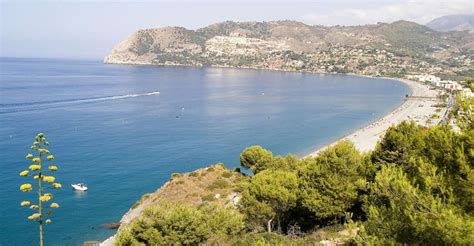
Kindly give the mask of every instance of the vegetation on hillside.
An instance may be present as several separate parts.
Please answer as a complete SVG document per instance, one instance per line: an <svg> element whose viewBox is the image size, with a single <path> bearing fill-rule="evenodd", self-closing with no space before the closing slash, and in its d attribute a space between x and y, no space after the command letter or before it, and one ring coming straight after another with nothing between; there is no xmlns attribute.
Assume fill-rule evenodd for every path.
<svg viewBox="0 0 474 246"><path fill-rule="evenodd" d="M461 127L461 132L455 132L448 126L421 127L412 122L404 122L389 129L374 151L360 154L350 142L342 141L320 153L317 157L298 159L291 155L285 157L277 156L259 146L245 148L240 157L242 167L250 169L255 174L239 182L240 201L236 207L202 204L196 207L187 207L183 205L165 205L161 208L148 210L137 220L119 232L117 245L158 245L170 243L184 245L206 244L211 245L314 245L323 240L356 244L382 245L389 244L442 245L468 245L474 242L474 137L472 106L473 100L459 99L458 120Z"/></svg>
<svg viewBox="0 0 474 246"><path fill-rule="evenodd" d="M224 208L215 204L206 204L198 208L192 208L182 204L162 202L159 207L151 207L144 210L141 217L133 222L117 236L116 244L123 245L196 245L204 242L211 237L224 236L231 236L240 233L244 227L243 215L234 210Z"/></svg>

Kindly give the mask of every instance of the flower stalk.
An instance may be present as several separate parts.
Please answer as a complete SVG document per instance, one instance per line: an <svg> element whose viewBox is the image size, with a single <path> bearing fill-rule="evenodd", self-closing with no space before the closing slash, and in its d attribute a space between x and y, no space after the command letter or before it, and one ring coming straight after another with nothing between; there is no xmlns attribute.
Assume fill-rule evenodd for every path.
<svg viewBox="0 0 474 246"><path fill-rule="evenodd" d="M33 154L28 154L24 157L31 161L27 170L20 171L19 175L22 177L30 177L37 181L37 186L38 204L33 204L29 201L22 201L19 205L35 211L32 215L28 216L28 220L37 221L39 225L39 245L44 246L43 231L43 224L49 224L53 221L46 216L52 215L52 211L48 210L45 214L43 208L48 205L51 208L60 208L59 204L55 202L52 202L53 196L51 193L42 193L46 185L51 185L51 188L58 189L63 186L59 183L54 183L56 179L54 176L47 174L45 176L46 172L54 172L58 170L57 165L51 165L47 168L43 168L43 161L47 161L50 162L54 160L54 157L46 147L49 146L43 133L38 133L35 138L33 144L30 148L32 150L36 150L37 154L35 157ZM20 190L24 192L30 192L34 190L33 184L28 183L20 185Z"/></svg>

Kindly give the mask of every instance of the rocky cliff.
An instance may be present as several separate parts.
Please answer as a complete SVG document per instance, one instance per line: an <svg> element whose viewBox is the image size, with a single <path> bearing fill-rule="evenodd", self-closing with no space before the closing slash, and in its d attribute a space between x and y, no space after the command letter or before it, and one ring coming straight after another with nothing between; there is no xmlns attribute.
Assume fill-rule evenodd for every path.
<svg viewBox="0 0 474 246"><path fill-rule="evenodd" d="M466 31L460 32L441 33L412 22L402 21L360 26L335 26L331 27L307 25L303 23L292 21L252 22L235 22L227 21L196 30L190 30L180 27L168 27L140 30L132 34L114 48L111 54L104 59L105 63L205 66L245 67L320 72L329 72L352 73L371 75L398 76L408 73L459 74L473 73L474 47L474 33Z"/></svg>

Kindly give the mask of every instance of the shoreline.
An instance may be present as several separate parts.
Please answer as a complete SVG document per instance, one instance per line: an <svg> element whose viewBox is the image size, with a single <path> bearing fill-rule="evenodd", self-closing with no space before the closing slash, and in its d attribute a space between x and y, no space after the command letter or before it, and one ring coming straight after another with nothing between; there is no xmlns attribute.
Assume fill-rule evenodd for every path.
<svg viewBox="0 0 474 246"><path fill-rule="evenodd" d="M349 134L339 138L331 143L318 148L310 153L303 156L302 158L318 156L317 155L322 151L336 144L342 140L350 140L360 152L365 152L373 150L388 128L401 122L407 120L413 120L418 124L425 126L437 125L441 119L430 119L431 115L438 113L439 115L443 115L447 108L441 108L441 112L435 112L439 108L433 107L433 105L439 103L439 99L434 98L441 92L439 89L431 89L431 87L422 83L406 79L401 79L382 77L376 77L391 80L396 80L405 84L410 88L410 92L408 95L411 97L424 97L422 98L405 98L398 106L388 113L362 127L355 130ZM356 76L370 77L375 78L371 76L353 74ZM428 120L432 121L430 123L426 122Z"/></svg>
<svg viewBox="0 0 474 246"><path fill-rule="evenodd" d="M360 128L354 130L350 133L337 139L331 143L319 147L308 154L304 154L301 158L315 156L321 151L333 145L342 140L350 140L360 152L366 152L374 149L377 143L385 131L391 126L406 120L414 120L419 124L426 126L434 125L438 123L441 119L431 119L435 123L429 123L421 122L421 120L427 120L432 115L436 113L437 108L433 107L434 101L438 102L440 101L429 98L410 99L406 98L391 111ZM409 96L420 97L436 97L442 91L438 89L430 89L431 87L425 84L403 78L399 78L359 74L353 73L330 73L284 69L272 68L240 67L225 66L221 65L198 66L179 64L159 64L124 62L106 62L104 59L104 64L119 65L154 66L169 67L181 67L210 68L226 68L239 69L262 70L297 73L307 73L323 75L337 75L363 77L373 79L381 79L401 82L409 87ZM447 108L442 108L439 114L443 115ZM414 105L423 105L421 108Z"/></svg>

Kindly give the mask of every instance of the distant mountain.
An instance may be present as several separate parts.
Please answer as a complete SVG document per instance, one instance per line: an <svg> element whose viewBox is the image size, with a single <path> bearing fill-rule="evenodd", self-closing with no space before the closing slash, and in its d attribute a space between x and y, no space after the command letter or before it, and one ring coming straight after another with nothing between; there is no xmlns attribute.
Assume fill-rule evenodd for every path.
<svg viewBox="0 0 474 246"><path fill-rule="evenodd" d="M433 20L426 24L426 26L427 26L434 30L442 32L453 31L457 31L474 30L474 15L451 15L449 16L445 16L437 18Z"/></svg>
<svg viewBox="0 0 474 246"><path fill-rule="evenodd" d="M464 73L471 70L474 59L474 33L464 32L441 33L413 22L404 21L358 26L316 26L294 21L246 22L226 21L195 30L190 30L180 27L168 27L140 30L132 34L114 48L111 54L104 59L105 63L205 66L214 66L256 68L327 73L352 73L381 76L402 76L408 73Z"/></svg>

